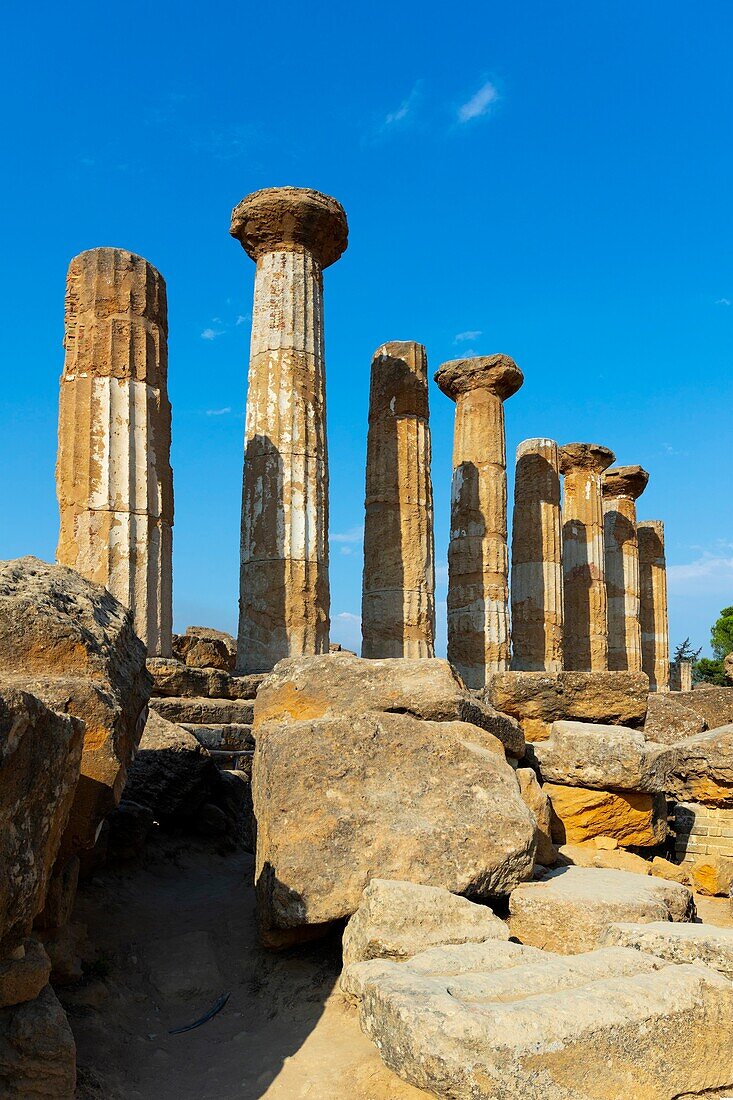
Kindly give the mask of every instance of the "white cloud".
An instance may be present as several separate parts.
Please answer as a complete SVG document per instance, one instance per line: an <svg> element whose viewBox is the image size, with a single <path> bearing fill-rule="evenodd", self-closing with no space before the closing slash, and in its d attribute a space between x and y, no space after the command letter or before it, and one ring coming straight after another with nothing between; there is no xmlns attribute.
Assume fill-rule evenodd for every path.
<svg viewBox="0 0 733 1100"><path fill-rule="evenodd" d="M361 624L361 616L350 612L342 611L335 616L337 620L354 624Z"/></svg>
<svg viewBox="0 0 733 1100"><path fill-rule="evenodd" d="M247 322L250 320L250 314L244 315L239 314L235 321L235 325L238 326Z"/></svg>
<svg viewBox="0 0 733 1100"><path fill-rule="evenodd" d="M384 119L382 126L383 131L397 124L404 122L413 112L419 96L420 88L420 80L413 87L408 96L403 101L397 109L387 114Z"/></svg>
<svg viewBox="0 0 733 1100"><path fill-rule="evenodd" d="M457 334L454 338L454 343L469 342L476 339L482 335L482 330L468 330Z"/></svg>
<svg viewBox="0 0 733 1100"><path fill-rule="evenodd" d="M667 574L669 590L671 595L688 596L719 593L722 601L733 597L733 556L725 556L705 551L698 559L688 563L667 566Z"/></svg>
<svg viewBox="0 0 733 1100"><path fill-rule="evenodd" d="M460 106L457 113L459 122L465 123L477 118L484 116L498 99L498 92L493 83L487 80L469 100Z"/></svg>
<svg viewBox="0 0 733 1100"><path fill-rule="evenodd" d="M223 333L214 329L209 327L202 331L200 335L202 339L209 341L213 341Z"/></svg>
<svg viewBox="0 0 733 1100"><path fill-rule="evenodd" d="M363 526L357 526L345 532L336 532L330 534L330 541L334 543L351 544L356 544L362 541L364 532Z"/></svg>
<svg viewBox="0 0 733 1100"><path fill-rule="evenodd" d="M206 416L220 416L225 415L231 413L231 407L224 407L219 409L210 409L206 410Z"/></svg>
<svg viewBox="0 0 733 1100"><path fill-rule="evenodd" d="M341 545L340 550L341 555L350 556L353 552L353 548L349 545Z"/></svg>
<svg viewBox="0 0 733 1100"><path fill-rule="evenodd" d="M714 303L720 305L729 306L733 304L730 299L724 297L719 299Z"/></svg>

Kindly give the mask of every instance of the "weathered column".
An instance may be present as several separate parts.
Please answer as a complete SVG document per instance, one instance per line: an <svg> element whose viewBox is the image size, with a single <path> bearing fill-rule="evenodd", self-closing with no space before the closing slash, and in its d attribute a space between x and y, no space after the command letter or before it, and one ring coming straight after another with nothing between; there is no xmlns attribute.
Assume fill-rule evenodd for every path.
<svg viewBox="0 0 733 1100"><path fill-rule="evenodd" d="M615 459L613 452L602 446L584 443L572 443L560 448L560 468L564 478L563 520L564 624L564 666L566 670L585 671L603 671L608 669L607 599L605 579L601 476L603 472Z"/></svg>
<svg viewBox="0 0 733 1100"><path fill-rule="evenodd" d="M246 416L241 541L240 602L237 668L244 672L268 671L282 657L328 652L329 643L328 494L323 326L322 270L339 259L347 244L347 220L343 209L336 200L313 190L287 187L266 189L247 196L233 211L230 232L257 263L255 284Z"/></svg>
<svg viewBox="0 0 733 1100"><path fill-rule="evenodd" d="M512 538L511 608L512 668L516 670L558 672L563 669L563 601L562 531L558 445L553 440L538 438L522 441L517 450Z"/></svg>
<svg viewBox="0 0 733 1100"><path fill-rule="evenodd" d="M435 628L433 510L426 351L422 345L412 342L390 342L378 348L372 360L367 451L362 616L362 656L368 658L433 658Z"/></svg>
<svg viewBox="0 0 733 1100"><path fill-rule="evenodd" d="M608 612L608 669L614 671L642 671L640 608L639 553L637 531L636 501L648 484L649 473L637 465L616 467L606 471L602 480L605 566Z"/></svg>
<svg viewBox="0 0 733 1100"><path fill-rule="evenodd" d="M167 308L165 283L158 271L144 259L120 248L97 248L82 253L71 261L67 278L65 330L65 362L60 384L59 443L56 472L60 519L57 561L102 584L133 613L136 631L153 655L170 656L172 628L172 551L173 491L170 461L171 409L167 394Z"/></svg>
<svg viewBox="0 0 733 1100"><path fill-rule="evenodd" d="M509 668L510 644L508 590L507 505L505 437L503 402L522 386L523 374L510 357L499 354L447 362L440 367L434 379L443 392L456 402L454 442L448 594L448 658L470 688L483 688L488 674Z"/></svg>
<svg viewBox="0 0 733 1100"><path fill-rule="evenodd" d="M640 604L642 668L650 677L650 690L664 692L669 691L669 643L666 564L664 542L664 525L662 521L651 520L639 523L637 529L638 534L640 577Z"/></svg>

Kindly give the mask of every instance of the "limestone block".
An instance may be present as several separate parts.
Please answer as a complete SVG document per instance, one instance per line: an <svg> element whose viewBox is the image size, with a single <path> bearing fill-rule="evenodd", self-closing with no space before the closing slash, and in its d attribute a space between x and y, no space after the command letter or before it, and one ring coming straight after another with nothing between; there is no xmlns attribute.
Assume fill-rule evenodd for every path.
<svg viewBox="0 0 733 1100"><path fill-rule="evenodd" d="M236 644L232 637L216 631L209 631L204 635L197 633L190 633L191 628L188 628L186 635L173 635L173 655L190 667L199 668L211 668L233 673L236 662ZM195 632L204 628L192 628Z"/></svg>
<svg viewBox="0 0 733 1100"><path fill-rule="evenodd" d="M679 692L662 693L654 692L649 695L647 712L644 729L646 739L657 743L671 744L704 731L707 727L706 720L700 712L694 709L694 697L697 693L690 692L690 703L683 699ZM733 718L733 711L729 717Z"/></svg>
<svg viewBox="0 0 733 1100"><path fill-rule="evenodd" d="M124 798L152 811L156 820L169 824L193 817L208 798L217 778L216 766L206 749L201 746L193 735L151 710L148 717L138 751L130 770Z"/></svg>
<svg viewBox="0 0 733 1100"><path fill-rule="evenodd" d="M210 668L199 669L190 667L177 660L169 658L148 658L147 668L152 678L154 694L158 696L229 699L254 699L257 690L263 679L263 675L233 676L223 670Z"/></svg>
<svg viewBox="0 0 733 1100"><path fill-rule="evenodd" d="M281 721L289 722L373 711L407 713L419 718L438 722L461 721L480 727L500 739L509 754L519 759L524 755L524 741L517 721L496 711L466 690L446 660L365 660L343 652L311 658L291 659L280 663L258 690L254 718L255 733L262 724Z"/></svg>
<svg viewBox="0 0 733 1100"><path fill-rule="evenodd" d="M22 944L30 930L35 916L43 907L52 870L67 823L78 781L83 739L83 722L52 712L38 698L0 684L0 866L3 870L0 891L0 960Z"/></svg>
<svg viewBox="0 0 733 1100"><path fill-rule="evenodd" d="M604 944L634 948L647 954L679 964L692 964L710 967L733 981L733 929L702 923L676 923L665 921L644 924L622 923L611 925L604 937Z"/></svg>
<svg viewBox="0 0 733 1100"><path fill-rule="evenodd" d="M653 846L663 842L667 832L665 796L638 792L615 792L545 783L543 789L550 799L552 810L552 834L555 844L580 843L601 835L615 838L620 845L639 847Z"/></svg>
<svg viewBox="0 0 733 1100"><path fill-rule="evenodd" d="M433 657L435 627L433 509L426 353L422 345L412 342L389 342L376 350L372 361L367 451L362 614L363 656L368 658Z"/></svg>
<svg viewBox="0 0 733 1100"><path fill-rule="evenodd" d="M557 860L557 854L552 842L551 831L551 808L549 798L538 782L534 771L530 768L517 768L516 773L522 798L535 817L536 825L535 833L536 845L536 863L546 866L552 866Z"/></svg>
<svg viewBox="0 0 733 1100"><path fill-rule="evenodd" d="M0 1009L35 999L47 984L50 976L51 963L42 945L36 939L27 939L17 948L11 957L0 962Z"/></svg>
<svg viewBox="0 0 733 1100"><path fill-rule="evenodd" d="M631 872L643 875L651 874L652 863L639 856L620 848L606 849L597 849L592 842L585 842L581 844L570 844L562 845L558 850L558 861L560 865L613 869ZM682 881L678 879L672 881Z"/></svg>
<svg viewBox="0 0 733 1100"><path fill-rule="evenodd" d="M658 856L654 856L651 862L651 874L671 881L676 881L686 885L691 885L690 875L687 869L679 865Z"/></svg>
<svg viewBox="0 0 733 1100"><path fill-rule="evenodd" d="M76 1086L76 1049L72 1033L64 1012L51 987L47 985L35 999L0 1010L0 1096L12 1100L73 1100Z"/></svg>
<svg viewBox="0 0 733 1100"><path fill-rule="evenodd" d="M615 467L606 471L602 480L605 566L608 607L608 622L609 670L642 671L640 612L640 585L636 506L636 501L647 486L649 475L642 467L636 465Z"/></svg>
<svg viewBox="0 0 733 1100"><path fill-rule="evenodd" d="M637 524L640 576L640 604L642 647L642 667L649 677L651 691L669 691L669 640L666 562L664 543L664 526L661 521L652 520Z"/></svg>
<svg viewBox="0 0 733 1100"><path fill-rule="evenodd" d="M689 872L693 888L699 893L705 895L726 897L730 896L733 885L733 859L722 856L704 856L694 861Z"/></svg>
<svg viewBox="0 0 733 1100"><path fill-rule="evenodd" d="M256 882L259 914L266 943L272 930L305 928L349 917L359 907L363 891L373 877L415 881L479 900L507 892L533 872L535 820L521 798L516 778L493 736L468 723L424 721L404 713L307 717L305 706L298 720L281 716L257 725L252 789L257 828Z"/></svg>
<svg viewBox="0 0 733 1100"><path fill-rule="evenodd" d="M703 1095L708 1088L721 1091L733 1082L733 1063L720 1055L720 1037L729 1035L733 1026L733 988L721 974L702 966L677 966L630 949L608 948L564 958L499 941L426 952L402 964L378 959L352 966L349 974L361 990L360 1020L363 1031L374 1041L385 1064L405 1080L431 1095L482 1100L596 1100L626 1096L655 1100L670 1100L688 1091Z"/></svg>
<svg viewBox="0 0 733 1100"><path fill-rule="evenodd" d="M530 439L521 443L517 449L513 522L511 591L512 669L558 673L563 668L563 611L562 526L560 500L559 454L557 444L550 439Z"/></svg>
<svg viewBox="0 0 733 1100"><path fill-rule="evenodd" d="M681 740L674 745L677 758L669 783L669 793L680 801L686 801L724 808L733 808L733 723Z"/></svg>
<svg viewBox="0 0 733 1100"><path fill-rule="evenodd" d="M544 780L576 787L610 790L662 793L667 789L671 772L676 762L675 748L659 745L646 741L642 732L624 726L606 725L572 721L557 721L553 724L550 738L533 746L533 755L540 768Z"/></svg>
<svg viewBox="0 0 733 1100"><path fill-rule="evenodd" d="M529 945L568 954L589 950L598 945L609 926L620 921L643 923L662 920L689 921L696 915L692 892L683 885L622 870L571 866L547 871L541 880L520 885L511 893L509 923L512 936Z"/></svg>
<svg viewBox="0 0 733 1100"><path fill-rule="evenodd" d="M385 958L401 961L435 946L471 942L482 942L489 939L509 940L508 926L486 906L481 906L441 888L421 885L412 882L372 879L364 891L360 905L347 924L343 938L343 955L344 969L354 963L376 958Z"/></svg>
<svg viewBox="0 0 733 1100"><path fill-rule="evenodd" d="M204 698L187 697L159 697L151 700L151 709L171 723L215 724L234 723L251 725L253 720L254 702L250 699Z"/></svg>

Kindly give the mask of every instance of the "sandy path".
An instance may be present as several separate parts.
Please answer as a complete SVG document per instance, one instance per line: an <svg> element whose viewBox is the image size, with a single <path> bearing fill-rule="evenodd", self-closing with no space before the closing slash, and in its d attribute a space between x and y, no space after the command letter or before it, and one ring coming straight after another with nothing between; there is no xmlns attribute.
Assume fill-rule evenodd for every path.
<svg viewBox="0 0 733 1100"><path fill-rule="evenodd" d="M214 1100L266 1097L270 1100L423 1100L428 1095L400 1081L384 1067L373 1047L360 1033L354 1010L345 1004L336 987L341 958L338 940L275 956L260 949L256 939L251 855L222 854L204 843L174 841L161 837L150 844L143 862L118 871L104 871L81 889L74 918L86 922L90 939L101 955L100 977L63 995L77 1043L81 1083L78 1096L100 1100ZM168 1035L168 1029L198 1019L226 991L232 995L219 1015L198 1029L182 1035Z"/></svg>

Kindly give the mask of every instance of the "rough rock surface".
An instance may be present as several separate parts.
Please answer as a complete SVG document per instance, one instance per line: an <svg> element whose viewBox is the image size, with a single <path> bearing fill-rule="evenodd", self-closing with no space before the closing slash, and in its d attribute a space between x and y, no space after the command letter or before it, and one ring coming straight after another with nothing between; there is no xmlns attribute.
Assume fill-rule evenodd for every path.
<svg viewBox="0 0 733 1100"><path fill-rule="evenodd" d="M37 940L30 938L16 949L13 957L0 962L0 1008L16 1005L36 998L49 981L51 969L51 963L43 947Z"/></svg>
<svg viewBox="0 0 733 1100"><path fill-rule="evenodd" d="M558 850L559 864L580 867L591 867L622 870L644 875L652 874L652 863L639 856L619 848L609 849L597 849L592 842L582 844L570 844L561 846Z"/></svg>
<svg viewBox="0 0 733 1100"><path fill-rule="evenodd" d="M167 824L194 816L207 799L212 785L216 781L216 766L208 753L191 734L151 710L125 789L125 800L147 808L154 813L155 819Z"/></svg>
<svg viewBox="0 0 733 1100"><path fill-rule="evenodd" d="M733 808L733 723L678 741L675 746L677 758L669 783L669 793L678 800L725 808Z"/></svg>
<svg viewBox="0 0 733 1100"><path fill-rule="evenodd" d="M696 915L692 892L684 885L620 870L577 867L566 867L548 871L540 881L521 884L510 896L510 933L523 943L565 954L572 954L591 949L600 943L605 930L613 923L624 921L643 923L662 920L689 921Z"/></svg>
<svg viewBox="0 0 733 1100"><path fill-rule="evenodd" d="M236 664L236 642L232 636L210 628L193 626L187 628L185 635L173 635L172 649L174 657L185 663L188 667L201 668L209 668L233 672Z"/></svg>
<svg viewBox="0 0 733 1100"><path fill-rule="evenodd" d="M359 907L346 926L343 938L343 966L374 958L387 958L399 961L409 958L433 946L509 938L508 926L487 907L475 904L444 889L402 881L372 879L365 890Z"/></svg>
<svg viewBox="0 0 733 1100"><path fill-rule="evenodd" d="M178 660L170 658L148 658L147 667L153 679L154 692L158 696L229 699L253 699L264 675L238 676L232 675L223 670L208 668L199 669L190 667Z"/></svg>
<svg viewBox="0 0 733 1100"><path fill-rule="evenodd" d="M83 725L79 720L52 712L40 700L25 692L4 687L0 680L0 960L20 945L30 930L34 918L44 904L47 887L71 808L78 780L83 738Z"/></svg>
<svg viewBox="0 0 733 1100"><path fill-rule="evenodd" d="M639 792L616 792L545 783L542 789L550 800L552 811L552 839L558 845L580 843L602 836L614 838L619 845L645 847L657 845L665 840L667 832L666 803L664 795L655 795Z"/></svg>
<svg viewBox="0 0 733 1100"><path fill-rule="evenodd" d="M76 1082L76 1051L73 1036L64 1012L50 986L46 986L36 998L16 1006L0 1010L0 1095L5 1100L73 1100Z"/></svg>
<svg viewBox="0 0 733 1100"><path fill-rule="evenodd" d="M500 743L489 733L467 723L423 721L408 714L369 714L285 722L273 721L257 726L253 776L253 797L257 828L256 881L262 930L318 925L352 915L359 906L364 888L373 877L414 880L479 899L508 892L533 873L535 819L521 799L516 777L504 758ZM298 702L282 688L280 707L272 707L272 694L265 695L268 712L283 717L285 699L295 708Z"/></svg>
<svg viewBox="0 0 733 1100"><path fill-rule="evenodd" d="M72 570L28 557L0 564L0 666L3 682L31 691L54 709L85 720L81 773L62 846L65 857L92 846L100 823L119 801L128 766L140 737L151 684L145 665L145 648L134 632L131 614L105 589L84 579Z"/></svg>
<svg viewBox="0 0 733 1100"><path fill-rule="evenodd" d="M447 661L436 659L400 659L366 660L341 653L317 657L288 659L279 663L258 689L254 715L255 732L263 723L304 721L374 711L409 714L417 718L440 722L461 721L481 727L501 740L509 754L521 759L524 753L524 740L517 721L498 712L469 693Z"/></svg>
<svg viewBox="0 0 733 1100"><path fill-rule="evenodd" d="M733 858L721 856L705 856L696 860L689 869L692 887L699 893L705 895L726 897L730 896L733 889Z"/></svg>
<svg viewBox="0 0 733 1100"><path fill-rule="evenodd" d="M615 725L642 726L646 715L649 689L648 679L643 673L566 671L557 673L509 671L495 674L489 678L484 695L485 701L498 710L519 719L527 740L536 741L549 737L551 724L555 721L572 719Z"/></svg>
<svg viewBox="0 0 733 1100"><path fill-rule="evenodd" d="M533 746L532 753L539 766L544 780L567 785L604 790L615 790L660 793L667 789L670 773L676 760L673 748L657 745L646 741L642 732L625 726L604 725L573 721L557 721L553 724L550 738Z"/></svg>
<svg viewBox="0 0 733 1100"><path fill-rule="evenodd" d="M631 923L612 924L603 938L604 944L630 947L675 963L704 965L719 971L733 982L733 929L709 924L683 923L665 921L641 924Z"/></svg>
<svg viewBox="0 0 733 1100"><path fill-rule="evenodd" d="M651 874L654 876L682 883L686 885L690 885L691 881L688 869L659 856L654 856L651 862Z"/></svg>
<svg viewBox="0 0 733 1100"><path fill-rule="evenodd" d="M647 714L644 726L644 734L647 740L657 743L672 745L678 741L702 732L707 728L705 718L684 701L680 701L681 693L674 691L670 692L652 692L649 696Z"/></svg>
<svg viewBox="0 0 733 1100"><path fill-rule="evenodd" d="M550 866L557 862L557 854L552 842L551 828L552 814L549 798L538 782L534 771L530 768L517 768L516 773L521 795L525 803L534 815L536 822L535 836L536 842L536 862L545 866Z"/></svg>
<svg viewBox="0 0 733 1100"><path fill-rule="evenodd" d="M720 1039L733 1029L733 986L720 974L705 967L677 966L631 950L610 947L565 959L509 943L493 942L429 951L403 964L377 959L350 967L350 975L361 991L360 1020L363 1031L375 1042L385 1063L407 1081L435 1096L489 1100L612 1100L622 1097L668 1100L690 1090L699 1093L733 1084L733 1062L720 1056Z"/></svg>
<svg viewBox="0 0 733 1100"><path fill-rule="evenodd" d="M706 728L711 730L728 724L733 723L733 687L722 687L709 684L700 684L689 692L674 692L674 700L681 707L689 709L690 713L701 718L705 721Z"/></svg>
<svg viewBox="0 0 733 1100"><path fill-rule="evenodd" d="M174 697L157 697L151 700L151 708L168 721L176 723L203 724L211 724L234 723L252 725L254 705L251 699L234 699Z"/></svg>

